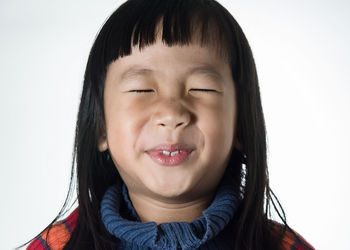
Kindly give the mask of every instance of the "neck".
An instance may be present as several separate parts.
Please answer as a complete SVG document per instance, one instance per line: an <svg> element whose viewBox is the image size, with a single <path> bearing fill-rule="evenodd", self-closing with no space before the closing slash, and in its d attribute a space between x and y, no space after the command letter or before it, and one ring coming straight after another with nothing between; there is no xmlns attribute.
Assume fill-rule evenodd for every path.
<svg viewBox="0 0 350 250"><path fill-rule="evenodd" d="M135 210L140 218L141 222L150 222L152 221L158 224L169 222L191 222L201 217L202 215L202 211L209 207L213 199L214 194L203 197L187 202L167 203L166 201L162 201L154 199L133 193L129 191L129 196Z"/></svg>

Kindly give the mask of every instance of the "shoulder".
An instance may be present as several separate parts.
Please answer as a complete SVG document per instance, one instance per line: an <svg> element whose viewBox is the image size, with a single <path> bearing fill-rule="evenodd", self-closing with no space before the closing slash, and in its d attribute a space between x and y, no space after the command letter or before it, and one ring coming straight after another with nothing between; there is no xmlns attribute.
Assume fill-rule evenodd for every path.
<svg viewBox="0 0 350 250"><path fill-rule="evenodd" d="M47 250L45 249L57 250L62 249L69 240L72 232L76 225L78 217L78 208L76 208L68 217L54 224L51 228L44 231L30 243L26 249L29 250Z"/></svg>
<svg viewBox="0 0 350 250"><path fill-rule="evenodd" d="M285 250L314 250L315 248L310 245L304 238L292 229L274 221L270 221L270 225L272 226L272 230L274 234L278 234L283 233L282 242L282 249Z"/></svg>

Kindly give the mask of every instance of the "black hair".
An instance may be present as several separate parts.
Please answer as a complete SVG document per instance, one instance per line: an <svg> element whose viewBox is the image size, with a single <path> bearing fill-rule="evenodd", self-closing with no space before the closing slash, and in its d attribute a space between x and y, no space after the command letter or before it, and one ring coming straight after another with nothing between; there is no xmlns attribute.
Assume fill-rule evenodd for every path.
<svg viewBox="0 0 350 250"><path fill-rule="evenodd" d="M235 148L226 166L234 170L235 182L239 184L236 191L240 193L241 201L238 210L233 219L235 237L232 238L235 249L278 249L284 233L288 228L283 210L269 186L266 145L266 132L256 69L251 49L241 27L227 10L214 0L129 0L120 6L109 18L103 26L96 38L89 55L84 78L84 83L77 120L70 188L65 202L59 214L47 228L51 228L67 209L76 185L79 213L77 225L64 249L111 249L116 247L113 238L106 230L100 217L100 203L107 188L121 180L114 163L106 157L109 151L99 152L98 144L105 131L105 123L103 97L107 68L114 60L130 54L132 46L137 46L141 49L156 42L158 28L162 30L161 40L167 45L187 45L193 42L211 46L222 56L227 59L231 68L237 94L237 104L238 108L236 136L242 147L239 151ZM284 223L284 229L277 233L273 232L269 217L271 205Z"/></svg>

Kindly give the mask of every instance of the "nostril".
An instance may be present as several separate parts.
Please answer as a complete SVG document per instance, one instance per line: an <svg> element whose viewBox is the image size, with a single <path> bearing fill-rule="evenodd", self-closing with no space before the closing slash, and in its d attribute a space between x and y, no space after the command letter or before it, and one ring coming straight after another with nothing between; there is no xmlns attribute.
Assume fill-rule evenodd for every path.
<svg viewBox="0 0 350 250"><path fill-rule="evenodd" d="M190 118L191 120L190 114L182 112L178 112L168 113L170 112L165 113L157 112L152 117L154 124L155 125L159 127L168 127L172 129L176 129L181 127L186 127L189 122L190 124Z"/></svg>
<svg viewBox="0 0 350 250"><path fill-rule="evenodd" d="M159 126L166 127L167 126L172 127L170 123L158 123ZM185 123L183 122L179 122L181 123L177 123L174 128L180 127L181 126Z"/></svg>
<svg viewBox="0 0 350 250"><path fill-rule="evenodd" d="M178 127L182 125L183 124L185 123L181 122L177 124L176 127Z"/></svg>

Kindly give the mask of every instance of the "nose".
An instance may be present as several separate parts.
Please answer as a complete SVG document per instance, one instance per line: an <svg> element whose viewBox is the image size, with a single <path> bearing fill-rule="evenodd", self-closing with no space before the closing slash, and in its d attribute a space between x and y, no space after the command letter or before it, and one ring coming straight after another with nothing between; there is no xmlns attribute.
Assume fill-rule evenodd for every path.
<svg viewBox="0 0 350 250"><path fill-rule="evenodd" d="M155 125L161 127L172 129L184 128L185 127L190 123L191 117L189 110L186 108L184 106L180 101L176 100L167 100L169 101L164 101L160 103L157 107L156 111L154 112L153 119Z"/></svg>

